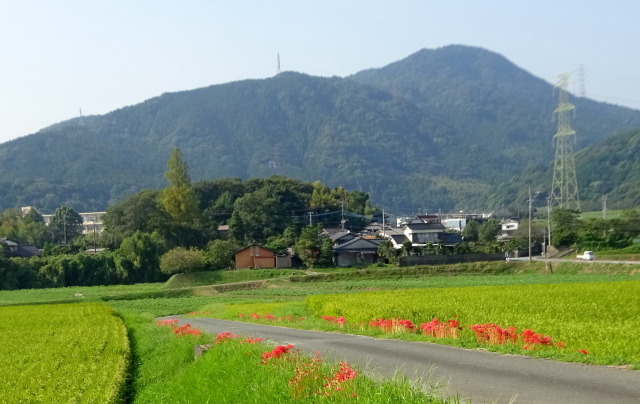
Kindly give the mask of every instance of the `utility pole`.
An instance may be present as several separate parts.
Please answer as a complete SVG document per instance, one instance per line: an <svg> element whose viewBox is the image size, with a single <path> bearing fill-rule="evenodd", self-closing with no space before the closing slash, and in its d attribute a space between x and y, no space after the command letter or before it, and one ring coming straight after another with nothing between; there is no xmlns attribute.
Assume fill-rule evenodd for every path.
<svg viewBox="0 0 640 404"><path fill-rule="evenodd" d="M604 195L602 198L603 207L602 210L603 219L606 219L607 207L607 195Z"/></svg>
<svg viewBox="0 0 640 404"><path fill-rule="evenodd" d="M346 222L344 218L344 205L345 203L344 198L341 202L341 228L344 232L345 228L345 222Z"/></svg>
<svg viewBox="0 0 640 404"><path fill-rule="evenodd" d="M307 212L309 216L309 226L310 226L314 225L312 223L312 216L313 212L309 211Z"/></svg>
<svg viewBox="0 0 640 404"><path fill-rule="evenodd" d="M532 196L531 193L531 188L529 186L529 216L528 225L529 223L528 230L528 247L529 259L530 263L532 260L532 256L531 237L531 233L532 213L532 204L533 198L535 198L539 193L540 192L536 192L536 194Z"/></svg>
<svg viewBox="0 0 640 404"><path fill-rule="evenodd" d="M95 220L92 220L93 226L93 239L94 255L96 254L96 231Z"/></svg>
<svg viewBox="0 0 640 404"><path fill-rule="evenodd" d="M551 197L549 195L547 198L548 211L547 212L547 227L548 235L547 239L548 243L548 246L551 247L551 227L550 222L551 208L550 201Z"/></svg>
<svg viewBox="0 0 640 404"><path fill-rule="evenodd" d="M386 231L385 218L385 211L383 207L382 216L382 222L383 238L387 237L386 236L385 229Z"/></svg>

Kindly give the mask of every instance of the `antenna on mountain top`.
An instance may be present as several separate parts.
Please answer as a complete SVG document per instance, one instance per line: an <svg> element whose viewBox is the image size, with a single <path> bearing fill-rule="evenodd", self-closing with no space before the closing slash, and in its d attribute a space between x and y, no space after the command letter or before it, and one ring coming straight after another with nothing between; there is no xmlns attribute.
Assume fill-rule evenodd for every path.
<svg viewBox="0 0 640 404"><path fill-rule="evenodd" d="M280 56L278 52L277 57L277 73L276 73L277 75L281 73Z"/></svg>

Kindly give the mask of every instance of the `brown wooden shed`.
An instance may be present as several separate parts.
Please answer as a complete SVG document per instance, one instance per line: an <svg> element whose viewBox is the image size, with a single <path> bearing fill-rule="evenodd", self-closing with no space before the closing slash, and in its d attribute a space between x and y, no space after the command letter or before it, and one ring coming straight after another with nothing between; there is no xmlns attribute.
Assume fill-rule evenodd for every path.
<svg viewBox="0 0 640 404"><path fill-rule="evenodd" d="M267 248L254 244L235 252L234 255L235 265L236 269L247 268L253 268L257 269L262 268L276 268L275 259L275 252Z"/></svg>

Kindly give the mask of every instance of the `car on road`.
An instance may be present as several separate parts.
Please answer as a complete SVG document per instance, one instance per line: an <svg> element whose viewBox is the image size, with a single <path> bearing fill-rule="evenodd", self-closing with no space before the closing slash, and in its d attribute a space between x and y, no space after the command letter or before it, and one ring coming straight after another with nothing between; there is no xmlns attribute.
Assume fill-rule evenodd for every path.
<svg viewBox="0 0 640 404"><path fill-rule="evenodd" d="M586 251L581 255L577 255L577 259L582 260L588 261L592 261L595 260L595 254L592 252L594 251Z"/></svg>

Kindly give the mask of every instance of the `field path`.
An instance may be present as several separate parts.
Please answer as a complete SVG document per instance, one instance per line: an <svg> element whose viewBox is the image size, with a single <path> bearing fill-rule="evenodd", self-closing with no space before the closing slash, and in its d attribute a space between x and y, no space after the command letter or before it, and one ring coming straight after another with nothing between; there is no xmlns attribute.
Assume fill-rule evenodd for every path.
<svg viewBox="0 0 640 404"><path fill-rule="evenodd" d="M455 348L431 343L376 339L370 337L324 332L300 330L282 327L204 318L179 319L210 334L227 331L237 334L262 338L278 344L292 344L306 352L320 351L325 357L335 360L345 360L352 364L356 364L370 375L393 376L398 369L410 378L424 384L426 388L436 383L442 386L442 394L447 397L457 394L464 400L469 400L473 403L524 403L583 404L592 403L623 404L640 404L640 372L610 367L586 365L531 358L526 356L497 354L483 351ZM181 318L178 316L171 316L163 318Z"/></svg>

